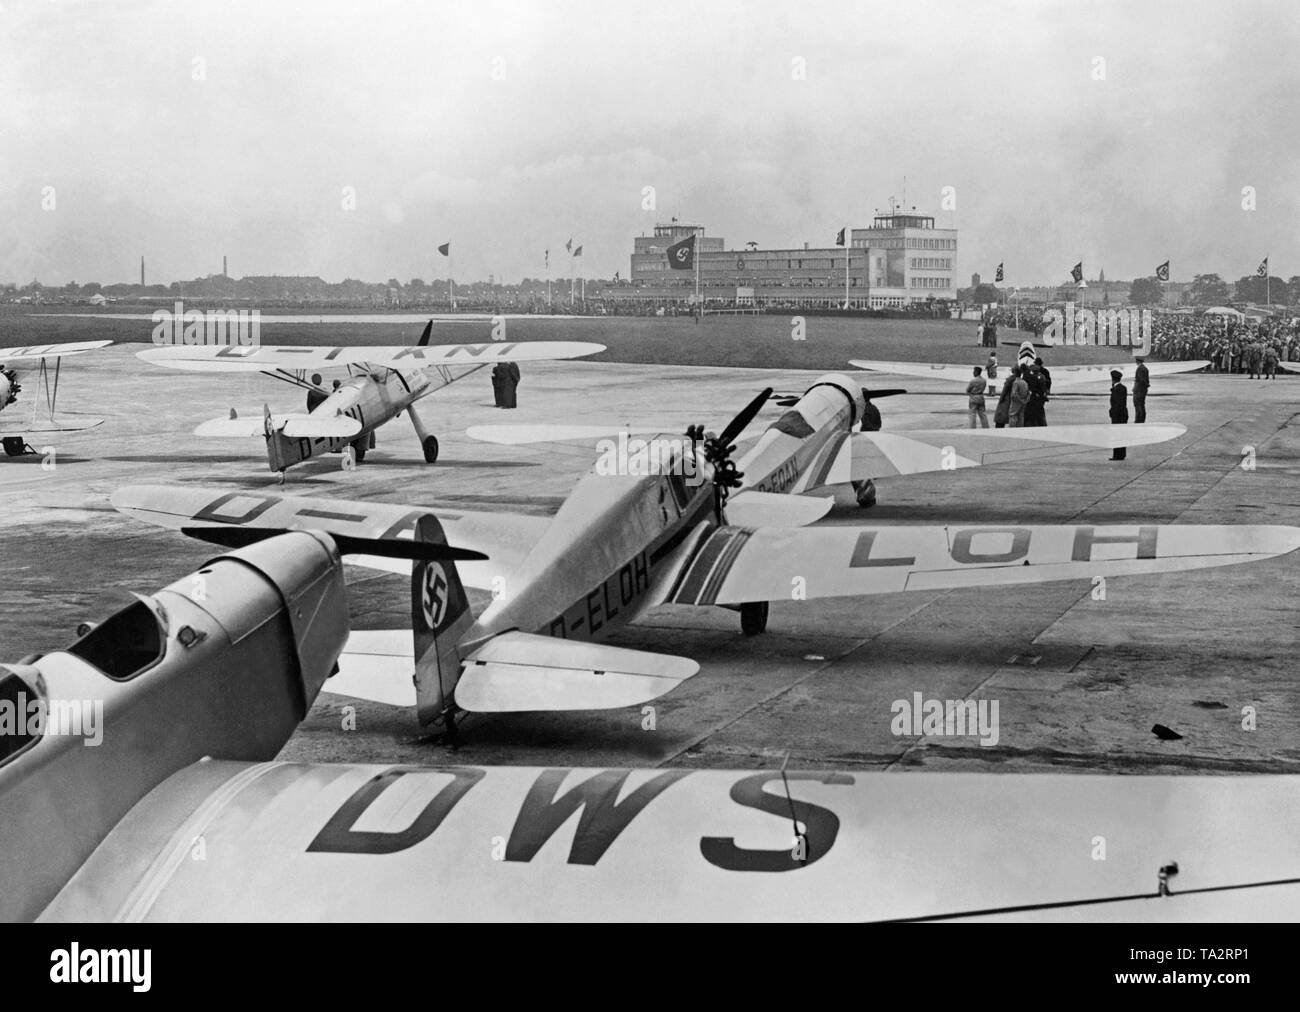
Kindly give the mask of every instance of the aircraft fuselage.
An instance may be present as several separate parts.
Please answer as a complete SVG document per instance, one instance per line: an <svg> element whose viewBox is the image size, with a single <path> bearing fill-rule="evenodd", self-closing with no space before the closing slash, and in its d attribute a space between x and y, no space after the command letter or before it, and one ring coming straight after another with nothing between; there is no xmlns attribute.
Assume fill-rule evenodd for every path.
<svg viewBox="0 0 1300 1012"><path fill-rule="evenodd" d="M737 467L743 474L741 489L773 493L784 493L792 490L808 470L820 461L832 462L839 445L863 417L864 401L861 389L845 376L834 374L821 377L794 406L790 408L760 436L756 444L737 460Z"/></svg>
<svg viewBox="0 0 1300 1012"><path fill-rule="evenodd" d="M712 524L714 493L707 465L698 464L706 480L691 485L675 457L662 472L641 476L588 473L571 494L519 570L509 577L496 599L462 641L470 648L489 637L511 629L566 638L599 639L666 598L694 543Z"/></svg>
<svg viewBox="0 0 1300 1012"><path fill-rule="evenodd" d="M362 440L368 441L372 432L395 417L421 397L429 382L425 374L419 369L406 371L391 370L353 377L343 382L310 412L311 416L332 419L341 414L355 419L362 427L357 435L345 438L289 438L278 432L267 435L268 462L272 471L282 471L292 465L322 454L342 451L348 446Z"/></svg>

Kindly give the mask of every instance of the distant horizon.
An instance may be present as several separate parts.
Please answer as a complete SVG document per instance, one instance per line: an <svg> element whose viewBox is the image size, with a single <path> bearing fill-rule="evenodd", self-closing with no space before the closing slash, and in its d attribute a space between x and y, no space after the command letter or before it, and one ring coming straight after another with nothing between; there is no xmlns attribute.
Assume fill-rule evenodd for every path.
<svg viewBox="0 0 1300 1012"><path fill-rule="evenodd" d="M505 287L517 287L528 283L556 285L584 279L589 282L630 284L625 276L616 283L613 277L597 277L592 275L528 276L514 281L480 278L472 280L415 277L400 279L394 275L382 280L372 280L351 276L332 281L318 274L247 274L239 276L216 274L164 281L146 280L143 286L168 288L174 284L198 283L224 278L233 283L265 278L316 279L327 285L339 285L352 282L368 285L387 285L388 280L397 280L403 289L410 287L412 281L419 280L428 288L445 287L449 280L456 286L490 285ZM1007 291L1036 288L1056 289L1076 283L1068 279L1057 282L1016 283L1004 281L995 283L981 274L980 284ZM1220 271L1200 271L1184 280L1172 277L1162 284L1189 285L1199 276L1216 275L1228 285L1257 276L1253 270L1236 277ZM27 282L0 279L0 286L21 290L38 283L46 290L56 291L64 289L68 283L46 283L37 278ZM1096 285L1131 285L1135 280L1155 278L1154 273L1131 278L1083 278L1090 288ZM119 286L142 287L138 280L108 281L71 279L81 288L94 284L104 287ZM1300 275L1285 276L1270 272L1271 280L1287 283L1299 279ZM968 274L963 282L961 278L955 290L973 287Z"/></svg>

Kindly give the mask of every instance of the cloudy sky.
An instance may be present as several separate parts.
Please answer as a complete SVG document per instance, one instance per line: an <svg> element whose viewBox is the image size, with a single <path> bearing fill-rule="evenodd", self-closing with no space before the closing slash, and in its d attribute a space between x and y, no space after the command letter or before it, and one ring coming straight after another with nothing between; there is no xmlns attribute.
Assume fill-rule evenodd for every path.
<svg viewBox="0 0 1300 1012"><path fill-rule="evenodd" d="M279 273L374 279L446 276L436 245L451 240L457 280L543 276L543 249L560 275L566 238L582 244L587 276L626 275L632 237L675 215L739 246L826 245L843 223L861 226L892 197L903 199L959 229L959 277L1005 262L1010 283L1061 282L1077 259L1115 279L1147 274L1169 257L1175 281L1209 269L1236 279L1270 254L1274 275L1300 274L1295 224L1300 206L1300 11L1289 1L882 3L841 0L657 0L629 5L597 0L375 2L2 0L0 17L0 281L133 281L144 253L154 282L218 272L225 253L233 276ZM1243 187L1254 187L1256 210L1243 210ZM942 208L944 187L955 188L955 210Z"/></svg>

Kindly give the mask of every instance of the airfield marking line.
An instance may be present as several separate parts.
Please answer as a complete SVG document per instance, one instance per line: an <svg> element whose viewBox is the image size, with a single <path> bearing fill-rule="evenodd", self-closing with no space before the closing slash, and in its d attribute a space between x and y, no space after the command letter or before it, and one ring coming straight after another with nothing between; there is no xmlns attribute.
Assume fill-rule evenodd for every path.
<svg viewBox="0 0 1300 1012"><path fill-rule="evenodd" d="M1168 463L1183 452L1233 424L1235 420L1222 423L1194 440L1175 454L1157 462L1069 517L1072 521L1106 500L1106 499ZM1031 640L1031 644L1038 644L1046 633L1056 626L1086 598L1092 596L1090 589L1080 594L1076 600L1068 605ZM922 734L913 740L896 756L884 763L883 770L889 770L932 736ZM1179 519L1204 498L1216 489L1236 467L1235 463L1210 485L1185 509L1174 518ZM998 665L962 696L968 700L995 678L1000 670ZM1300 412L1296 412L1286 417L1271 434L1258 444L1261 448L1273 441ZM1094 644L1085 656L1096 650ZM1074 668L1081 662L1081 658L1075 662Z"/></svg>
<svg viewBox="0 0 1300 1012"><path fill-rule="evenodd" d="M1210 485L1185 509L1176 515L1175 520L1180 519L1218 488L1227 477L1239 466L1235 463L1224 471L1216 481ZM1070 606L1031 640L1031 644L1038 644L1044 635L1056 626L1087 597L1090 597L1091 591L1086 591ZM1300 412L1293 412L1285 418L1275 431L1259 444L1261 448L1273 441L1296 417L1300 416ZM1192 442L1185 449L1195 445L1234 422L1223 423ZM1111 495L1125 487L1132 482L1118 487L1089 506L1074 515L1076 517L1102 502ZM1169 457L1133 478L1133 482L1139 478L1174 459ZM1095 644L1090 650L1095 650Z"/></svg>
<svg viewBox="0 0 1300 1012"><path fill-rule="evenodd" d="M1127 488L1153 471L1165 465L1187 450L1220 431L1233 422L1224 422L1191 442L1174 454L1158 461L1132 476L1127 480L1067 517L1067 522L1074 521L1118 492ZM1203 495L1216 486L1222 480L1221 476Z"/></svg>
<svg viewBox="0 0 1300 1012"><path fill-rule="evenodd" d="M676 751L662 758L656 763L658 767L675 760L722 730L738 722L747 716L844 659L856 651L889 632L950 595L953 590L943 591L937 598L920 605L894 622L865 638L859 640L847 649L785 685L775 690L738 713L699 735Z"/></svg>

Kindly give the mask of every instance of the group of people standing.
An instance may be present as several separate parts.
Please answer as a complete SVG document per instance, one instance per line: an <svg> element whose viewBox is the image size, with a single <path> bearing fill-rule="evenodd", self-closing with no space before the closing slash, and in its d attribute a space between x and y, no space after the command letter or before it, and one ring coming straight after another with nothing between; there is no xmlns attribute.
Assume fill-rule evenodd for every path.
<svg viewBox="0 0 1300 1012"><path fill-rule="evenodd" d="M1120 370L1112 369L1110 373L1111 381L1109 416L1112 424L1126 424L1129 419L1127 402L1128 398L1128 390L1122 381L1123 375ZM1146 421L1145 403L1150 384L1149 372L1142 357L1135 357L1136 366L1133 391L1134 423L1142 423ZM1110 460L1124 460L1126 456L1126 447L1116 447Z"/></svg>
<svg viewBox="0 0 1300 1012"><path fill-rule="evenodd" d="M1022 363L1013 367L1004 382L994 414L995 428L1012 427L1046 426L1045 407L1051 392L1051 375L1040 357L1036 357L1033 363ZM973 376L967 387L969 427L989 428L985 407L985 396L991 381L996 381L999 366L994 352L990 352L985 367L974 367Z"/></svg>
<svg viewBox="0 0 1300 1012"><path fill-rule="evenodd" d="M1031 363L1024 361L1012 368L1003 385L994 415L995 428L1046 426L1045 406L1051 391L1051 374L1039 356ZM995 352L991 352L985 367L973 367L973 378L967 385L969 428L989 427L984 403L990 380L996 380L998 367ZM1116 368L1110 372L1111 382L1109 416L1112 424L1128 424L1128 389L1123 382L1123 373ZM1145 402L1150 386L1149 371L1142 357L1137 357L1133 391L1134 423L1146 422ZM1126 447L1116 447L1111 460L1125 460Z"/></svg>

